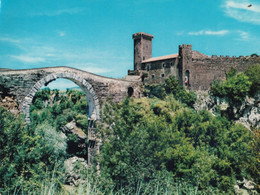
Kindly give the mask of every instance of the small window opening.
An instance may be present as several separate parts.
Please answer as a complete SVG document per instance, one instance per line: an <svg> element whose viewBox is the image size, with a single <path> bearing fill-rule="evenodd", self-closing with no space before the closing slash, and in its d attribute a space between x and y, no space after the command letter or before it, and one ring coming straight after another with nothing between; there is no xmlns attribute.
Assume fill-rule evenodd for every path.
<svg viewBox="0 0 260 195"><path fill-rule="evenodd" d="M94 140L89 140L88 147L90 148L94 148L96 143L96 141Z"/></svg>
<svg viewBox="0 0 260 195"><path fill-rule="evenodd" d="M94 128L95 127L94 124L95 126L94 120L88 120L88 128Z"/></svg>
<svg viewBox="0 0 260 195"><path fill-rule="evenodd" d="M143 60L145 60L145 56L143 56Z"/></svg>
<svg viewBox="0 0 260 195"><path fill-rule="evenodd" d="M161 77L164 77L166 75L162 74L161 73Z"/></svg>
<svg viewBox="0 0 260 195"><path fill-rule="evenodd" d="M152 79L156 78L155 77L154 73L152 76Z"/></svg>
<svg viewBox="0 0 260 195"><path fill-rule="evenodd" d="M190 78L190 74L189 70L186 70L185 75L185 80L184 78L185 86L189 86L190 84L190 80L189 82Z"/></svg>
<svg viewBox="0 0 260 195"><path fill-rule="evenodd" d="M150 65L147 65L146 68L147 71L151 70L150 69Z"/></svg>
<svg viewBox="0 0 260 195"><path fill-rule="evenodd" d="M165 67L165 63L163 63L162 67L163 65L163 69Z"/></svg>

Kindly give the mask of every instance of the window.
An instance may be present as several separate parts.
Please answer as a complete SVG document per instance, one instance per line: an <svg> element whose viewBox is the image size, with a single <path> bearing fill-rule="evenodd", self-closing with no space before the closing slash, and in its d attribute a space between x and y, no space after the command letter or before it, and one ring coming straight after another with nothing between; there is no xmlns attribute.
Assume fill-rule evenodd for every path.
<svg viewBox="0 0 260 195"><path fill-rule="evenodd" d="M189 82L190 78L190 74L189 70L186 70L185 74L184 83L185 81L185 86L190 86L190 80Z"/></svg>
<svg viewBox="0 0 260 195"><path fill-rule="evenodd" d="M143 55L143 60L145 60L145 57Z"/></svg>
<svg viewBox="0 0 260 195"><path fill-rule="evenodd" d="M90 148L94 148L96 143L96 141L94 140L89 140L88 147Z"/></svg>
<svg viewBox="0 0 260 195"><path fill-rule="evenodd" d="M155 77L154 73L152 76L152 79L156 78Z"/></svg>
<svg viewBox="0 0 260 195"><path fill-rule="evenodd" d="M164 77L166 75L162 74L161 73L161 77Z"/></svg>
<svg viewBox="0 0 260 195"><path fill-rule="evenodd" d="M150 65L148 63L146 66L146 70L149 71L150 69Z"/></svg>
<svg viewBox="0 0 260 195"><path fill-rule="evenodd" d="M162 64L163 68L165 67L165 63Z"/></svg>

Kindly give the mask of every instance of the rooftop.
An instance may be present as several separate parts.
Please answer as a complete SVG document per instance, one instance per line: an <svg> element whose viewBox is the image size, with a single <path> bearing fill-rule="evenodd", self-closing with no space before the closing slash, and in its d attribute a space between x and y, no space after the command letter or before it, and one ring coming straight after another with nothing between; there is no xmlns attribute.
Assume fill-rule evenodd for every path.
<svg viewBox="0 0 260 195"><path fill-rule="evenodd" d="M157 57L150 58L146 60L142 61L142 63L152 62L157 61L169 59L177 58L179 55L177 54L172 54L170 55L169 55Z"/></svg>

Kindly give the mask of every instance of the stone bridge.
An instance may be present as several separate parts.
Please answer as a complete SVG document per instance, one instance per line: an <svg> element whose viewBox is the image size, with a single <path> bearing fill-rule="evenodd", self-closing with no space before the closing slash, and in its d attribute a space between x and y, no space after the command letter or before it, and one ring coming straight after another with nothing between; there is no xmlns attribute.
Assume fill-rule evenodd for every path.
<svg viewBox="0 0 260 195"><path fill-rule="evenodd" d="M2 101L5 96L10 97L16 102L18 111L24 113L28 124L30 121L30 106L33 100L35 93L42 87L59 78L64 78L72 81L80 87L85 92L88 103L88 107L87 114L89 118L89 124L88 137L90 144L94 147L96 146L95 137L92 132L93 130L93 121L96 121L100 119L100 105L101 101L105 101L109 97L112 101L117 102L121 101L127 96L140 97L140 91L138 79L135 76L129 77L129 80L123 79L116 79L99 76L88 72L73 68L67 67L51 67L49 68L43 68L20 70L0 69L0 93Z"/></svg>

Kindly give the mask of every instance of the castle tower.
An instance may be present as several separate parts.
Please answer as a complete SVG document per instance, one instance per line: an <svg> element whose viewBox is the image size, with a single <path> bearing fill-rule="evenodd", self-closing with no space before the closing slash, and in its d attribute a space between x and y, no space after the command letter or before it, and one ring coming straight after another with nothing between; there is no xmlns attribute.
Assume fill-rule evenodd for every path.
<svg viewBox="0 0 260 195"><path fill-rule="evenodd" d="M179 45L179 55L180 59L179 66L179 79L182 86L185 86L190 87L192 82L192 78L190 74L192 74L192 45L188 45L184 44L183 45Z"/></svg>
<svg viewBox="0 0 260 195"><path fill-rule="evenodd" d="M134 70L140 70L141 68L142 61L146 60L152 57L152 43L153 35L148 34L143 32L141 32L133 34L134 46Z"/></svg>

